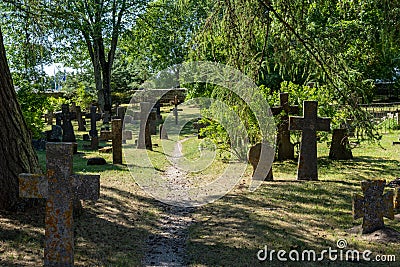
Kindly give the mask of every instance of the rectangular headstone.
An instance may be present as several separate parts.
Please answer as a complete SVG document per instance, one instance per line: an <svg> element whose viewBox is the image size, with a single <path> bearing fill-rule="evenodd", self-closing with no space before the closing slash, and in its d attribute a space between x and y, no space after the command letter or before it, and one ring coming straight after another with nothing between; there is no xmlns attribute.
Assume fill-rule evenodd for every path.
<svg viewBox="0 0 400 267"><path fill-rule="evenodd" d="M122 120L120 119L115 119L117 120L112 120L112 134L113 160L113 164L122 164Z"/></svg>

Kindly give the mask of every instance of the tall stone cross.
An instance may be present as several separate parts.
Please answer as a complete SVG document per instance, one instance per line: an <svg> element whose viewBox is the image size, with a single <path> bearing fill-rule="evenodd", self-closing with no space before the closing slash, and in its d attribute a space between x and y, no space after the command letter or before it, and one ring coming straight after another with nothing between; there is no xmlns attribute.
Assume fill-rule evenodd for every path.
<svg viewBox="0 0 400 267"><path fill-rule="evenodd" d="M367 180L361 182L361 187L365 197L363 197L357 194L353 194L353 218L356 219L363 218L362 229L362 233L364 234L373 232L384 227L384 217L394 220L394 211L393 192L392 190L383 195L384 189L386 183L385 180Z"/></svg>
<svg viewBox="0 0 400 267"><path fill-rule="evenodd" d="M140 105L140 112L138 112L134 113L134 119L136 120L140 120L140 128L139 135L137 143L137 148L140 149L147 149L152 150L152 144L150 130L150 124L149 120L151 119L152 114L155 115L151 111L151 103L147 102L141 102Z"/></svg>
<svg viewBox="0 0 400 267"><path fill-rule="evenodd" d="M303 117L289 117L289 130L302 130L302 136L300 148L300 153L298 163L297 180L318 180L317 159L317 146L316 131L330 131L330 118L322 118L318 117L317 111L318 101L303 101Z"/></svg>
<svg viewBox="0 0 400 267"><path fill-rule="evenodd" d="M28 174L24 173L19 175L19 196L25 198L46 198L45 233L44 266L74 266L74 242L73 219L73 201L78 200L98 200L100 191L100 175L73 175L73 143L46 143L46 149L47 175L33 174Z"/></svg>
<svg viewBox="0 0 400 267"><path fill-rule="evenodd" d="M93 105L92 105L90 109L90 114L88 114L85 116L89 115L90 117L91 124L91 128L89 132L89 134L91 137L91 149L95 149L94 150L98 149L99 142L98 137L98 133L97 129L96 122L101 119L101 114L97 113L96 114L97 108L97 107Z"/></svg>
<svg viewBox="0 0 400 267"><path fill-rule="evenodd" d="M279 123L278 128L278 132L277 139L278 149L277 158L279 161L291 159L294 159L294 145L290 142L289 119L289 115L295 115L299 113L299 108L297 105L293 106L289 105L288 97L288 93L280 93L280 106L275 107L271 108L271 110L274 116L281 114Z"/></svg>

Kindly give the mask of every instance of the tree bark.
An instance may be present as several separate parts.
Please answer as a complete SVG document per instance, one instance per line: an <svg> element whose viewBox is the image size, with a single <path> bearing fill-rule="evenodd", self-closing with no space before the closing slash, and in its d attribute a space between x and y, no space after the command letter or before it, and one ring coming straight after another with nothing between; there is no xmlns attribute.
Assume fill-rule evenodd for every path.
<svg viewBox="0 0 400 267"><path fill-rule="evenodd" d="M40 173L40 169L37 157L33 148L29 131L23 117L16 95L6 57L2 33L0 27L0 126L0 210L14 210L18 205L21 200L19 196L18 174L26 172L33 173Z"/></svg>

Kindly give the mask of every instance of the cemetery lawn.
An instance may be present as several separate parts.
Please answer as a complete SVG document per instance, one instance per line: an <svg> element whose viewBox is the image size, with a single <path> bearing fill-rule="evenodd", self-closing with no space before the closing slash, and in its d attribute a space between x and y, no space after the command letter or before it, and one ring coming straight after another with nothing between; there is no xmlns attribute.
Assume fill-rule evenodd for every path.
<svg viewBox="0 0 400 267"><path fill-rule="evenodd" d="M353 150L355 160L343 161L332 161L327 158L329 152L326 143L319 144L319 182L296 182L296 161L277 162L273 164L274 182L264 182L254 193L247 190L248 182L252 169L247 167L245 176L232 192L215 202L196 209L193 214L194 223L190 225L186 251L188 266L380 266L375 262L371 264L364 262L353 263L345 262L280 262L276 259L272 262L260 262L255 254L266 246L270 250L296 250L300 252L313 249L318 253L328 248L337 249L336 244L338 239L346 239L348 245L346 249L371 250L374 255L396 255L397 263L386 263L381 266L400 266L399 236L396 243L391 243L376 236L361 236L349 230L360 225L362 220L353 221L351 213L352 192L362 193L360 186L360 180L381 178L390 181L400 176L400 146L392 146L392 141L397 140L400 132L394 132L383 136L381 144L383 148L373 144L363 144ZM112 165L112 154L100 154L96 152L82 151L81 141L79 148L82 153L74 156L74 173L101 174L101 197L96 203L86 202L84 206L85 211L75 222L75 266L140 266L146 249L146 238L158 231L155 226L161 211L156 200L142 191L124 165ZM38 266L43 263L44 223L44 210L30 210L23 213L0 213L0 266ZM201 173L205 180L211 180L227 166L222 154L209 168ZM155 146L151 156L157 170L163 172L170 165L163 155L163 148ZM198 157L199 141L188 135L183 143L183 152L194 158ZM87 157L102 156L109 162L106 166L86 166ZM393 221L384 219L387 226L400 232L399 218ZM43 168L45 164L45 152L37 152ZM159 144L160 140L153 136L153 143Z"/></svg>

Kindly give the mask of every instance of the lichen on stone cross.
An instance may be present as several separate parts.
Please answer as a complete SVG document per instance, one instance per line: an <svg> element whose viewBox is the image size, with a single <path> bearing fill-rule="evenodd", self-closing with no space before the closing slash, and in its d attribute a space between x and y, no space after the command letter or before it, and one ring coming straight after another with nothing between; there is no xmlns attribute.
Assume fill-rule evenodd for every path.
<svg viewBox="0 0 400 267"><path fill-rule="evenodd" d="M100 175L72 175L73 159L73 143L46 143L46 151L47 175L33 174L24 173L19 175L19 195L23 198L46 198L45 233L44 266L74 266L73 216L73 201L78 199L95 200L99 199L100 185Z"/></svg>
<svg viewBox="0 0 400 267"><path fill-rule="evenodd" d="M383 228L384 226L384 217L394 220L393 203L393 192L392 190L383 195L384 189L386 184L385 180L366 180L361 182L361 185L364 196L361 196L357 194L353 194L353 200L352 204L353 210L353 218L356 219L363 218L362 229L362 234L370 233Z"/></svg>
<svg viewBox="0 0 400 267"><path fill-rule="evenodd" d="M317 112L318 108L318 101L303 101L303 117L289 117L289 130L302 130L302 135L300 147L300 153L298 163L297 180L318 180L317 159L317 144L316 131L330 131L330 118L319 118Z"/></svg>

